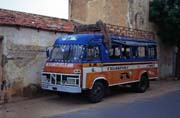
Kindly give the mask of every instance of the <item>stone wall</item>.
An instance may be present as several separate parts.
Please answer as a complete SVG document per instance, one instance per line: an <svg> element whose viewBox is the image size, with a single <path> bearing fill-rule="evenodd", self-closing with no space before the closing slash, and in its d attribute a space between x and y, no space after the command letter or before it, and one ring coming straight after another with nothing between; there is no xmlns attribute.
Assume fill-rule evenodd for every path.
<svg viewBox="0 0 180 118"><path fill-rule="evenodd" d="M102 20L106 23L108 23L127 27L144 30L153 32L156 34L156 27L150 22L149 21L149 2L152 0L83 0L83 3L82 0L69 0L70 2L70 14L69 16L71 20L73 20L77 21L81 23L85 23L89 24L90 23L94 23L98 20ZM158 41L159 45L158 52L159 50L159 66L160 64L159 71L159 76L163 78L171 76L175 76L173 71L175 67L174 61L174 56L173 47L164 47L163 44ZM159 37L156 36L157 41Z"/></svg>
<svg viewBox="0 0 180 118"><path fill-rule="evenodd" d="M4 37L3 42L3 80L6 80L6 85L12 88L12 94L23 95L24 86L25 87L26 87L31 84L40 84L40 74L41 72L46 59L46 55L45 51L46 47L54 45L53 44L53 43L58 36L62 35L64 34L58 33L45 31L27 28L19 28L13 27L1 26L0 29L0 35Z"/></svg>

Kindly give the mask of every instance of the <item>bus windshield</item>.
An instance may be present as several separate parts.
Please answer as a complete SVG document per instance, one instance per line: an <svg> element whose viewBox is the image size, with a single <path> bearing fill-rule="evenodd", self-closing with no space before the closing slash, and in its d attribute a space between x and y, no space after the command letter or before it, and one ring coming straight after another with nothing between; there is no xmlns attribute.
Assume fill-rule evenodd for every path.
<svg viewBox="0 0 180 118"><path fill-rule="evenodd" d="M50 58L51 61L61 61L72 62L76 62L81 60L82 59L83 51L83 47L85 46L81 45L71 45L67 44L65 45L61 45L54 47L53 47Z"/></svg>

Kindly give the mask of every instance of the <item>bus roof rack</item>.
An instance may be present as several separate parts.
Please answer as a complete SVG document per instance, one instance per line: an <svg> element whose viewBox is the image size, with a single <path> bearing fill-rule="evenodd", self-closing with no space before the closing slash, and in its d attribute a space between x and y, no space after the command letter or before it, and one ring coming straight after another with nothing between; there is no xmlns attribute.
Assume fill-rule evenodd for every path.
<svg viewBox="0 0 180 118"><path fill-rule="evenodd" d="M109 37L109 35L121 36L126 37L140 39L144 39L151 40L155 39L155 36L153 32L150 32L136 29L125 27L120 26L116 25L108 24L104 23L100 20L96 22L96 24L79 25L76 25L74 28L74 33L102 33L104 36L104 42L109 49L111 46L111 41Z"/></svg>

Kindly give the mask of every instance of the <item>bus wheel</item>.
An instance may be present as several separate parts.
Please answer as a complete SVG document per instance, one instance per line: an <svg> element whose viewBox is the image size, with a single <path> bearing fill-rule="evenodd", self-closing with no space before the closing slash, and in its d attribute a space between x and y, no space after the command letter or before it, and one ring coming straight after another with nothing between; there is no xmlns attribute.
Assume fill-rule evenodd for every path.
<svg viewBox="0 0 180 118"><path fill-rule="evenodd" d="M146 91L148 89L149 85L149 80L147 76L146 75L142 75L140 81L136 83L133 83L132 86L133 90L137 92L142 93Z"/></svg>
<svg viewBox="0 0 180 118"><path fill-rule="evenodd" d="M95 103L100 102L103 98L105 94L105 87L103 83L101 82L95 82L91 90L88 91L88 98L90 102Z"/></svg>

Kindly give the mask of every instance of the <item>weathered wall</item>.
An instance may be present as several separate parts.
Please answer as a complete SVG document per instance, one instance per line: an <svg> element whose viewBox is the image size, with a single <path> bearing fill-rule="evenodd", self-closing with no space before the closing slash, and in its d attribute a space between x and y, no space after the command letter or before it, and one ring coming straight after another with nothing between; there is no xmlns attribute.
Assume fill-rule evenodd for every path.
<svg viewBox="0 0 180 118"><path fill-rule="evenodd" d="M43 31L34 29L22 28L9 27L1 26L0 29L0 35L4 37L3 42L3 78L13 89L13 93L16 94L21 94L22 96L23 88L33 83L38 84L40 83L40 74L44 63L46 59L45 47L50 46L51 46L57 37L62 34L58 33Z"/></svg>
<svg viewBox="0 0 180 118"><path fill-rule="evenodd" d="M152 30L152 25L149 21L149 0L83 0L81 3L81 0L70 0L70 16L69 14L70 19L76 20L83 23L94 23L98 20L100 19L107 23L112 23L116 25L119 25L128 27L141 29L146 30Z"/></svg>
<svg viewBox="0 0 180 118"><path fill-rule="evenodd" d="M98 20L102 20L107 23L123 26L127 27L140 29L142 30L151 31L155 32L155 26L150 22L149 21L149 2L152 0L84 0L81 2L82 0L70 0L70 19L77 21L81 23L94 23ZM163 44L159 43L159 61L160 65L159 72L159 76L164 78L165 77L172 76L174 75L173 71L174 66L173 55L173 48L171 47L164 47ZM155 38L158 39L158 37Z"/></svg>
<svg viewBox="0 0 180 118"><path fill-rule="evenodd" d="M80 0L82 1L76 0L69 0L69 18L72 18L78 22L84 23L86 21L87 13L87 6L86 5L89 0ZM81 9L76 9L79 8Z"/></svg>
<svg viewBox="0 0 180 118"><path fill-rule="evenodd" d="M160 41L159 43L159 77L162 78L174 77L175 75L176 61L175 63L176 56L175 47L172 47L168 46L170 47L164 46Z"/></svg>

